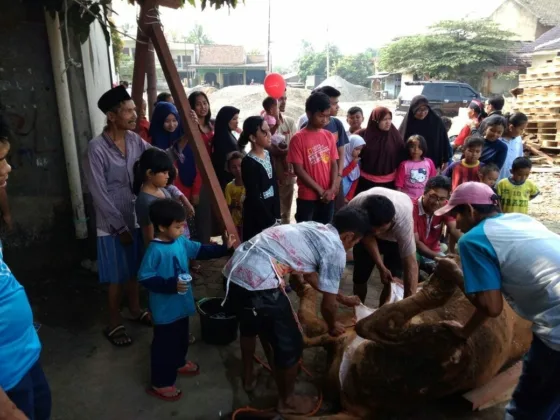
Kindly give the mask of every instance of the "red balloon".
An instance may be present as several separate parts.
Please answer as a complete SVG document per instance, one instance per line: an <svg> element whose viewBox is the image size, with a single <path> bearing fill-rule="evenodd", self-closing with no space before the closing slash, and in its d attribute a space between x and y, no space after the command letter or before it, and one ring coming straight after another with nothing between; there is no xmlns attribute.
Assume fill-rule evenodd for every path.
<svg viewBox="0 0 560 420"><path fill-rule="evenodd" d="M266 76L264 83L264 87L267 94L272 97L276 99L280 98L284 94L286 87L286 83L282 75L275 73L271 73Z"/></svg>

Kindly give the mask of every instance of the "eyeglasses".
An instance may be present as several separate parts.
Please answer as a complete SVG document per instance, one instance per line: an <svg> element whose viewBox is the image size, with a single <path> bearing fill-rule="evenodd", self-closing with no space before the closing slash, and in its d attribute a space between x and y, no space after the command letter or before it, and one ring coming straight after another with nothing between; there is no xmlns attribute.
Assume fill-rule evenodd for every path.
<svg viewBox="0 0 560 420"><path fill-rule="evenodd" d="M434 202L446 204L448 200L448 197L441 197L435 194L428 194L428 199Z"/></svg>

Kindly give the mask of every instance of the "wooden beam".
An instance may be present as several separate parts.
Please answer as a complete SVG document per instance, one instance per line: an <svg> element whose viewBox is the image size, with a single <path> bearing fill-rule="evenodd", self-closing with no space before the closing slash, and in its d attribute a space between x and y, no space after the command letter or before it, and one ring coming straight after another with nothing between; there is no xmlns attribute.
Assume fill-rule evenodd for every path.
<svg viewBox="0 0 560 420"><path fill-rule="evenodd" d="M146 63L148 52L148 43L149 39L145 33L144 33L139 24L137 32L136 45L134 57L134 63L132 85L132 98L137 108L140 109L142 104L146 71ZM145 8L142 6L140 13L140 19L145 18ZM136 124L136 131L140 130L140 125Z"/></svg>
<svg viewBox="0 0 560 420"><path fill-rule="evenodd" d="M549 164L554 165L554 159L545 153L538 149L535 145L528 141L525 141L524 144L530 151L532 153L544 158Z"/></svg>
<svg viewBox="0 0 560 420"><path fill-rule="evenodd" d="M149 114L150 118L153 113L154 105L157 99L157 78L155 60L155 54L153 45L150 39L148 46L147 58L146 62L147 84L147 97Z"/></svg>
<svg viewBox="0 0 560 420"><path fill-rule="evenodd" d="M188 102L185 90L180 80L177 69L174 62L159 22L151 23L154 19L151 19L150 24L144 24L145 30L149 35L152 41L159 60L182 121L184 125L185 132L196 157L197 165L197 169L201 171L204 185L212 190L212 204L215 211L219 214L220 218L229 234L233 234L237 239L236 246L240 244L235 226L213 167L211 160L204 143L198 126L193 120L191 116L191 108Z"/></svg>

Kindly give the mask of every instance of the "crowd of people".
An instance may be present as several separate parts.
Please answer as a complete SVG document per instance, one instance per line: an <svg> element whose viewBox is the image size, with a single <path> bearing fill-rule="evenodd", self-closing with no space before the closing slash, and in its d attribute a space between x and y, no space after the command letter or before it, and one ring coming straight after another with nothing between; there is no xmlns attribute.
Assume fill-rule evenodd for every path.
<svg viewBox="0 0 560 420"><path fill-rule="evenodd" d="M393 113L386 107L376 107L366 121L362 108L352 107L347 112L348 132L337 117L340 91L329 86L314 90L305 102L305 113L297 122L285 115L287 94L277 99L265 97L261 115L246 116L239 130L240 109L226 105L212 118L210 102L205 92L195 91L188 96L193 123L197 124L219 182L220 192L203 183L185 127L169 93L160 94L148 121L145 101L138 109L122 85L105 92L97 104L108 120L105 130L89 142L83 167L96 212L99 281L108 284L109 320L104 333L110 343L121 348L133 344L119 313L124 292L133 321L153 328L149 394L166 401L176 401L183 396L176 384L177 375L198 375L202 367L187 358L189 345L196 340L189 332L189 318L195 311L191 277L198 269L196 261L231 255L236 235L241 242L223 269L226 300L239 319L244 388L250 393L254 388L253 358L258 335L275 377L279 393L278 412L304 414L312 411L317 401L293 392L303 348L301 328L287 294L306 282L322 294L321 312L333 337L346 331L335 319L339 304L352 307L365 302L372 270L377 267L384 287L379 304L386 304L392 283L402 283L405 298L417 292L421 271L453 276L461 269L445 255L460 252L465 292L477 310L465 326L449 325L465 341L487 318L501 314L503 292L520 315L534 322L535 337L518 387L506 411L510 419L533 418L560 412L558 380L560 353L560 238L527 215L529 203L540 191L530 179L531 161L523 156L522 135L529 119L521 113L501 115L503 97L491 98L486 105L474 99L469 106L469 121L452 143L449 138L450 120L437 116L424 96L414 98L399 130L393 124ZM9 321L0 325L0 386L18 409L31 419L48 419L50 411L50 391L38 361L40 346L25 293L2 260L0 276L8 285L10 304L0 306ZM212 194L223 194L238 232L221 232L221 224L210 206ZM353 258L353 296L345 296L338 290L350 250ZM149 291L149 309L140 307L139 284ZM297 182L295 224L290 217ZM0 158L0 183L8 176ZM222 234L222 246L210 238ZM0 300L8 294L0 288ZM15 308L18 315L7 314Z"/></svg>

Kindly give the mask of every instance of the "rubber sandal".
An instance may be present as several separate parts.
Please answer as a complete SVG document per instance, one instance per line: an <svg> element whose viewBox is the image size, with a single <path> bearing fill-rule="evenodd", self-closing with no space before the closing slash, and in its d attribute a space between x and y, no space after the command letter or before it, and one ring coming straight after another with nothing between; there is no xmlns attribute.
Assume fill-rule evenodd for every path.
<svg viewBox="0 0 560 420"><path fill-rule="evenodd" d="M172 402L177 401L182 398L182 391L176 388L176 386L170 386L172 387L167 387L157 390L152 387L145 390L150 395L167 402ZM177 395L169 396L164 395L164 393L172 392L174 391L178 391Z"/></svg>
<svg viewBox="0 0 560 420"><path fill-rule="evenodd" d="M147 310L141 310L140 316L130 319L134 322L145 326L149 326L149 327L153 326L152 319L150 312Z"/></svg>
<svg viewBox="0 0 560 420"><path fill-rule="evenodd" d="M196 363L191 361L187 361L185 365L177 370L178 374L185 376L195 376L199 375L200 371L200 366Z"/></svg>
<svg viewBox="0 0 560 420"><path fill-rule="evenodd" d="M104 335L110 343L117 347L129 347L132 343L132 339L128 335L124 326L123 325L119 325L111 330L107 327L103 332ZM129 341L122 342L118 342L125 337Z"/></svg>

